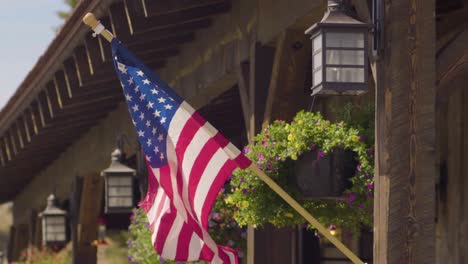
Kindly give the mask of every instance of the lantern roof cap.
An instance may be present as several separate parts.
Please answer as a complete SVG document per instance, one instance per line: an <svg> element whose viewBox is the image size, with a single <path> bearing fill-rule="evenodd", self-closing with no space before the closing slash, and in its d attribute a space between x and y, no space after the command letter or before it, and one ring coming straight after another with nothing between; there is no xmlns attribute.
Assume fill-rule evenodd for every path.
<svg viewBox="0 0 468 264"><path fill-rule="evenodd" d="M67 212L59 208L55 205L56 201L55 195L54 194L50 194L47 199L47 205L45 209L40 215L40 216L49 215L66 215Z"/></svg>
<svg viewBox="0 0 468 264"><path fill-rule="evenodd" d="M117 148L112 152L111 157L111 163L109 167L101 171L101 176L104 176L108 174L130 174L133 176L137 175L136 174L136 170L129 167L121 163L122 151L119 149L121 148Z"/></svg>
<svg viewBox="0 0 468 264"><path fill-rule="evenodd" d="M328 0L328 11L324 15L321 21L313 25L304 32L307 34L313 34L317 30L322 27L342 27L365 28L370 28L371 25L360 21L354 18L352 13L350 9L345 5L340 2L342 1L334 0Z"/></svg>

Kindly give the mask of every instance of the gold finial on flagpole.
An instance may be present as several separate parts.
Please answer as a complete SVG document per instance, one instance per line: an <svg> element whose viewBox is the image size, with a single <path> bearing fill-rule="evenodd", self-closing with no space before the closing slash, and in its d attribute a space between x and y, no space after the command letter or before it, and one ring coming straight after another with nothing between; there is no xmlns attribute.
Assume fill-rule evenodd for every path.
<svg viewBox="0 0 468 264"><path fill-rule="evenodd" d="M95 33L92 35L95 36L101 34L104 38L110 42L111 42L113 38L113 34L106 29L105 28L100 22L100 21L96 19L95 15L92 13L87 13L83 18L83 23L84 23L93 29Z"/></svg>

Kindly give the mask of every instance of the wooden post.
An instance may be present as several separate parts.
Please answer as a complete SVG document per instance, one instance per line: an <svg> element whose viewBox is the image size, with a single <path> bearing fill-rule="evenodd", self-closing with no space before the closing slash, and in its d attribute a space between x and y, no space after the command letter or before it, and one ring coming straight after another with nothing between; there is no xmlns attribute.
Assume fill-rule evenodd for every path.
<svg viewBox="0 0 468 264"><path fill-rule="evenodd" d="M397 0L393 1L385 1L385 17L384 26L385 46L377 71L376 108L376 166L374 216L374 263L384 264L389 263L434 263L435 255L435 154L435 16L435 1L419 0Z"/></svg>
<svg viewBox="0 0 468 264"><path fill-rule="evenodd" d="M77 242L76 253L74 257L73 263L88 263L90 264L97 263L97 248L91 244L93 241L98 239L98 220L101 210L102 202L102 198L104 179L98 174L93 174L83 178L83 188L82 190L77 230Z"/></svg>

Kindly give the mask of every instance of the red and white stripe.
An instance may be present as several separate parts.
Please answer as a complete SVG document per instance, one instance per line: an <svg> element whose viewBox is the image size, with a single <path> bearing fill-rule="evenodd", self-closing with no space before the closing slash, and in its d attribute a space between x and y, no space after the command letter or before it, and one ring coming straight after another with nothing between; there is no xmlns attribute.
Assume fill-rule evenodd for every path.
<svg viewBox="0 0 468 264"><path fill-rule="evenodd" d="M216 245L207 231L209 215L220 189L236 167L246 168L251 162L235 147L230 143L212 126L193 110L187 103L183 102L173 117L169 128L166 145L168 164L160 168L149 168L149 180L147 196L141 205L147 213L152 233L152 241L157 252L164 258L180 261L207 260L213 263L238 263L237 256L234 250Z"/></svg>

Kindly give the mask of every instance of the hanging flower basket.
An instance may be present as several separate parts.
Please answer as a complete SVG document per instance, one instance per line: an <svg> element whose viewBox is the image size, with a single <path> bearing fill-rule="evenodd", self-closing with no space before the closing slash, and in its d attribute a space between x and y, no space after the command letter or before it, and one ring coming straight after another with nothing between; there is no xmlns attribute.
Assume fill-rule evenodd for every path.
<svg viewBox="0 0 468 264"><path fill-rule="evenodd" d="M326 155L320 156L320 151L315 149L303 153L297 160L292 163L291 170L292 177L295 185L299 191L303 199L339 199L347 188L352 187L350 179L354 176L357 162L353 151L336 148Z"/></svg>
<svg viewBox="0 0 468 264"><path fill-rule="evenodd" d="M373 188L373 160L371 156L372 151L364 142L357 129L342 123L332 123L326 120L318 113L299 112L292 123L287 123L283 121L276 121L256 136L253 143L244 149L245 154L316 217L325 225L338 225L350 231L358 231L362 225L372 226ZM234 218L241 226L251 224L258 227L269 222L278 227L292 226L305 223L304 219L300 216L254 174L249 170L237 170L233 175L231 182L232 193L226 198L226 203L233 205L235 209ZM336 162L347 163L341 153L351 153L352 157L351 166L345 164L341 170L343 180L338 187L329 186L325 188L324 183L317 179L316 186L308 189L301 185L301 178L296 167L307 158L333 170ZM336 172L326 174L324 169L323 175L331 177L337 176ZM327 189L323 194L316 193L319 188ZM331 194L339 199L324 199ZM317 199L309 200L311 193ZM313 186L314 182L307 182L307 186ZM315 160L310 158L315 154ZM336 160L341 155L341 161Z"/></svg>

